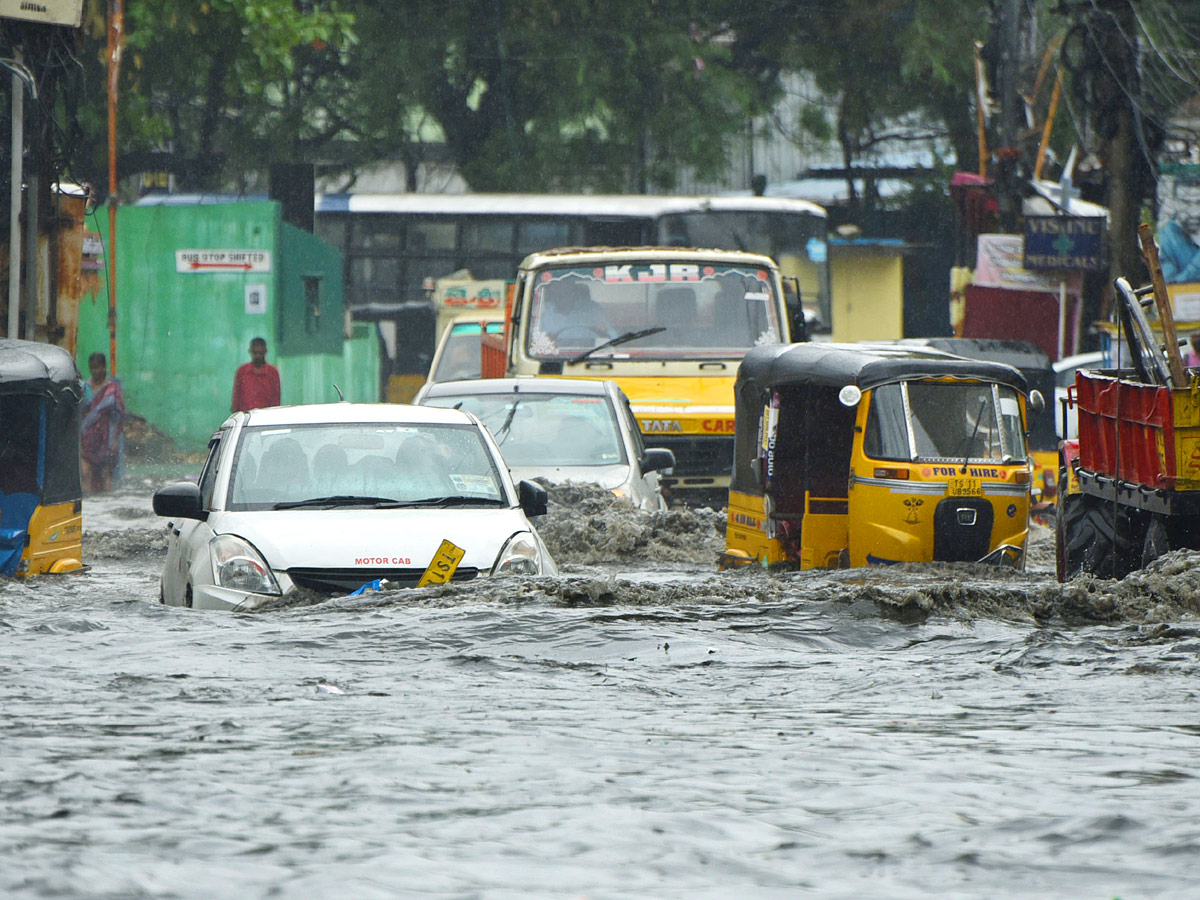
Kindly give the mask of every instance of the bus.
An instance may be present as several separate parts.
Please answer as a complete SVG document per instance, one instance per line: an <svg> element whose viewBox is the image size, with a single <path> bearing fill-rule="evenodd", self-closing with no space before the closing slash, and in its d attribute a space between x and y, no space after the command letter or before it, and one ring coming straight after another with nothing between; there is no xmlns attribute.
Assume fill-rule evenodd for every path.
<svg viewBox="0 0 1200 900"><path fill-rule="evenodd" d="M429 368L435 345L436 312L430 294L436 280L460 272L474 279L512 279L523 259L535 251L568 246L670 246L738 250L766 255L778 261L782 274L798 278L804 302L822 323L830 323L830 278L827 260L827 221L825 209L805 200L751 196L460 194L353 194L318 194L315 205L315 233L344 253L346 303L355 319L379 322L389 376L409 376L414 393Z"/></svg>

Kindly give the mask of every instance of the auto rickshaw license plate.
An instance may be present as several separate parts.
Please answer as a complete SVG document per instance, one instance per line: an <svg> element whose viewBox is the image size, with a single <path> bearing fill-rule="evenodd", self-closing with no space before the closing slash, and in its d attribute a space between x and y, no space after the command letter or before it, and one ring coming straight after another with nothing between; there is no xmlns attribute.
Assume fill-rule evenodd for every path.
<svg viewBox="0 0 1200 900"><path fill-rule="evenodd" d="M980 479L976 478L950 478L948 488L948 496L957 497L981 497L983 493Z"/></svg>
<svg viewBox="0 0 1200 900"><path fill-rule="evenodd" d="M417 586L422 587L432 584L444 584L450 580L459 563L465 555L465 550L447 540L443 540L428 567L423 574Z"/></svg>

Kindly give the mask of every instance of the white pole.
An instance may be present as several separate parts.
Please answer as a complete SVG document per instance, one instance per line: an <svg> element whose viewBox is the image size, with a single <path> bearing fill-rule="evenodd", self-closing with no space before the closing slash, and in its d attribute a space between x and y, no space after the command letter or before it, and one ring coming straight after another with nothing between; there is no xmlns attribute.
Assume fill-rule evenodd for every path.
<svg viewBox="0 0 1200 900"><path fill-rule="evenodd" d="M11 166L8 307L7 337L14 339L19 336L21 247L20 223L23 171L22 157L24 145L23 130L23 102L25 83L14 73L11 77L12 92L11 137ZM21 49L16 49L15 59L20 63L22 56Z"/></svg>
<svg viewBox="0 0 1200 900"><path fill-rule="evenodd" d="M1058 343L1058 359L1063 359L1065 355L1066 317L1067 306L1066 293L1066 284L1065 279L1060 279L1059 304Z"/></svg>

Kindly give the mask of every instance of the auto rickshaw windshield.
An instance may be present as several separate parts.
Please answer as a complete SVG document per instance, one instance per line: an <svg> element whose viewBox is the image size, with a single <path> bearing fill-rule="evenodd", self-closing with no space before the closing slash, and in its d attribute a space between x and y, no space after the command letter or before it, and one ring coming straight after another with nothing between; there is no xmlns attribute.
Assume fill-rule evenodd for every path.
<svg viewBox="0 0 1200 900"><path fill-rule="evenodd" d="M1019 400L1016 391L1006 386L975 382L915 381L883 385L873 390L864 440L864 453L875 459L922 461L975 461L998 462L1022 460L1027 456Z"/></svg>

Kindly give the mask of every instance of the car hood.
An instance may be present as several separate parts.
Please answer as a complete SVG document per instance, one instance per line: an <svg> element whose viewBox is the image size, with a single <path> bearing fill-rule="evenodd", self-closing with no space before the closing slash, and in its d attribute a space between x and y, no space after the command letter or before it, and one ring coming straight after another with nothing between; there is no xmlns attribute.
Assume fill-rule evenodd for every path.
<svg viewBox="0 0 1200 900"><path fill-rule="evenodd" d="M357 568L427 568L443 540L447 540L466 551L460 565L489 573L506 541L517 532L534 530L519 508L382 510L340 509L212 512L208 521L214 532L235 534L251 542L275 571L297 567L334 569Z"/></svg>
<svg viewBox="0 0 1200 900"><path fill-rule="evenodd" d="M627 484L631 476L631 468L627 463L607 466L556 466L550 465L509 467L514 481L531 480L541 478L553 483L560 483L569 481L595 484L607 490L613 490Z"/></svg>

